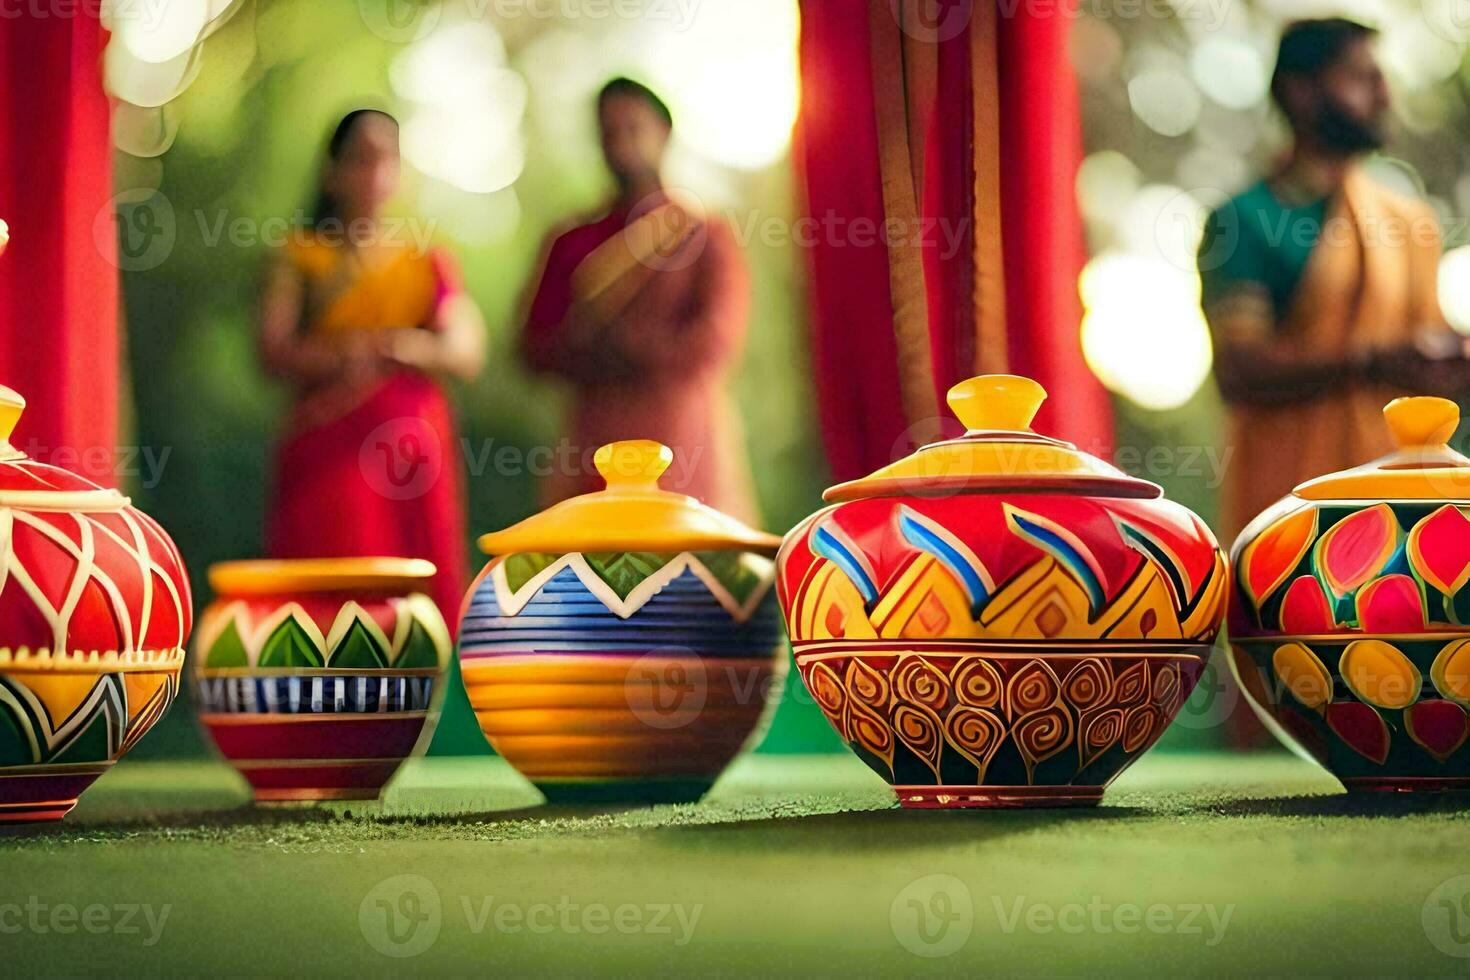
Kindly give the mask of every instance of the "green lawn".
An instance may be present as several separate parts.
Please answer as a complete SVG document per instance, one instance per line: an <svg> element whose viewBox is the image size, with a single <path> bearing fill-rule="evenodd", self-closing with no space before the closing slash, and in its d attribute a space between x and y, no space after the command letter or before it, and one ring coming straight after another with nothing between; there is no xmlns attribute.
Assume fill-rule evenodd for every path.
<svg viewBox="0 0 1470 980"><path fill-rule="evenodd" d="M1154 753L1124 777L1097 811L914 813L894 809L885 787L849 756L745 757L702 805L620 809L549 808L497 758L420 760L402 775L384 804L256 810L229 769L210 763L126 762L98 784L64 825L0 834L0 941L10 970L31 973L325 973L335 975L555 972L842 973L1370 973L1465 974L1470 955L1470 876L1470 853L1470 822L1456 802L1426 798L1350 801L1326 775L1284 753L1243 757Z"/></svg>

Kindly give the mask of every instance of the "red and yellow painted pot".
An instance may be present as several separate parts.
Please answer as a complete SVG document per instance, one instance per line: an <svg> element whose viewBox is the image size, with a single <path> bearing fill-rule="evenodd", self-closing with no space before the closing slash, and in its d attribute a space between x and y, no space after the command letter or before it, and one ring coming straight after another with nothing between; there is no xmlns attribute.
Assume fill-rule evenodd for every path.
<svg viewBox="0 0 1470 980"><path fill-rule="evenodd" d="M396 557L227 562L209 569L215 599L201 616L191 671L202 725L223 755L249 783L258 802L376 799L404 760L428 744L442 703L444 673L453 644L438 608L422 590L435 571L433 563Z"/></svg>
<svg viewBox="0 0 1470 980"><path fill-rule="evenodd" d="M1401 398L1383 410L1400 449L1364 466L1307 481L1249 525L1234 545L1234 579L1229 626L1233 669L1257 712L1280 739L1333 772L1350 791L1470 790L1470 715L1470 529L1470 460L1446 445L1459 423L1459 406L1440 398Z"/></svg>
<svg viewBox="0 0 1470 980"><path fill-rule="evenodd" d="M160 719L175 696L192 616L189 587L181 556L166 533L119 494L62 469L30 460L8 441L26 403L16 392L0 387L0 616L0 822L55 820L73 809L81 792L108 769Z"/></svg>
<svg viewBox="0 0 1470 980"><path fill-rule="evenodd" d="M604 446L594 458L607 489L567 500L509 529L482 537L480 547L493 557L469 591L460 624L459 657L469 699L491 745L553 801L685 801L699 798L744 746L758 739L787 669L782 630L772 586L777 538L757 531L684 495L659 489L657 480L673 459L669 449L653 441L628 441Z"/></svg>
<svg viewBox="0 0 1470 980"><path fill-rule="evenodd" d="M1228 578L1225 561L1211 533L1193 513L1162 498L1160 488L1028 428L1046 393L1029 378L986 375L961 383L949 392L949 405L968 429L962 437L933 444L865 478L832 488L824 495L832 504L788 533L778 557L778 588L801 677L834 728L860 758L894 786L902 806L922 808L1094 805L1109 782L1157 740L1197 681L1223 617Z"/></svg>

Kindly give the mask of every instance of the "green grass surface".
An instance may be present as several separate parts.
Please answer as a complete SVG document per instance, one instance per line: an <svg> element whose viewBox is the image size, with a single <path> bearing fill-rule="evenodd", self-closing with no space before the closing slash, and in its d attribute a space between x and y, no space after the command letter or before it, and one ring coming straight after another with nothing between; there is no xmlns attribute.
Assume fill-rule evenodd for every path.
<svg viewBox="0 0 1470 980"><path fill-rule="evenodd" d="M95 786L65 824L0 833L0 944L10 973L325 974L334 975L688 972L845 974L1368 973L1463 975L1469 962L1435 946L1470 954L1470 878L1435 889L1470 870L1470 823L1458 800L1439 798L1350 799L1320 770L1281 753L1240 757L1154 753L1121 779L1096 811L904 812L892 807L886 786L847 756L755 756L742 759L702 805L618 809L550 808L499 759L421 759L402 774L383 804L255 809L228 768L208 763L124 763Z"/></svg>

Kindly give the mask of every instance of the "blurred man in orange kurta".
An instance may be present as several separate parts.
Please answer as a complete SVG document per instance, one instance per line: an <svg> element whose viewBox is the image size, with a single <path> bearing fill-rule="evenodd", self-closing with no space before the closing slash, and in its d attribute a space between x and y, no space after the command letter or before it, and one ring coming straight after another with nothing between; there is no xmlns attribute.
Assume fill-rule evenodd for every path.
<svg viewBox="0 0 1470 980"><path fill-rule="evenodd" d="M532 369L558 376L572 384L573 398L569 431L572 452L561 452L544 490L551 500L602 488L602 481L590 463L591 453L604 443L622 439L652 438L673 448L676 457L662 484L745 519L755 519L744 441L727 393L727 375L743 344L749 302L748 273L730 227L705 217L694 203L664 189L660 169L672 131L672 116L663 102L642 84L621 77L606 85L597 99L603 153L618 190L605 217L554 236L530 310L521 347Z"/></svg>
<svg viewBox="0 0 1470 980"><path fill-rule="evenodd" d="M1293 132L1292 148L1277 171L1226 203L1209 216L1199 258L1203 304L1216 344L1216 376L1230 411L1230 444L1235 452L1226 480L1221 530L1227 544L1249 519L1306 479L1366 462L1393 448L1380 409L1401 394L1454 394L1470 380L1470 368L1439 310L1435 283L1442 242L1433 210L1423 202L1383 187L1365 173L1361 163L1386 142L1389 92L1373 51L1374 30L1337 18L1294 22L1284 34L1270 90Z"/></svg>

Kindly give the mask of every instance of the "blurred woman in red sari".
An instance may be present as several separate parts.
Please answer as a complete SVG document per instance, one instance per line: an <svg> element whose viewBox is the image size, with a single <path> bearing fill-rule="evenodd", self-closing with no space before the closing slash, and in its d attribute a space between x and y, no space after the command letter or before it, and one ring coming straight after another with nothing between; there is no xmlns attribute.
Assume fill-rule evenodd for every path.
<svg viewBox="0 0 1470 980"><path fill-rule="evenodd" d="M385 112L363 109L345 115L328 142L314 221L274 256L265 277L260 306L260 353L266 370L291 385L295 401L276 459L274 491L267 526L267 551L273 557L397 556L429 559L439 567L432 595L453 623L466 577L465 497L455 424L440 378L473 378L483 362L483 325L448 256L412 235L413 222L388 222L381 209L398 187L398 124Z"/></svg>

